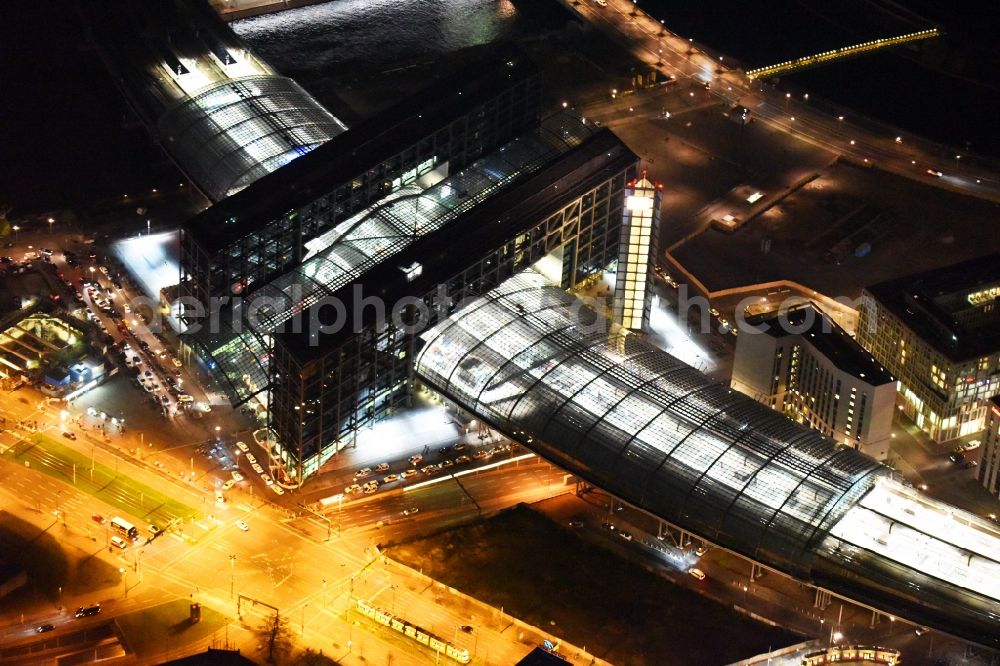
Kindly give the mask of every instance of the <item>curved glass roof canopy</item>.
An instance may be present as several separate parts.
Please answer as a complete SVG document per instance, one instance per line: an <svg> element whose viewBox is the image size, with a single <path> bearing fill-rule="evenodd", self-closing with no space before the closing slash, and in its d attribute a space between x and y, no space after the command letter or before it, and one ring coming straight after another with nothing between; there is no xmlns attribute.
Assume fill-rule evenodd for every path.
<svg viewBox="0 0 1000 666"><path fill-rule="evenodd" d="M273 75L252 75L215 82L182 99L163 114L158 123L158 130L164 145L174 158L211 199L217 201L236 192L346 130L345 126L325 109L292 79Z"/></svg>
<svg viewBox="0 0 1000 666"><path fill-rule="evenodd" d="M776 569L892 613L953 631L984 643L997 641L1000 588L995 582L1000 558L1000 533L987 522L926 497L895 479L889 469L860 453L793 422L744 395L716 383L637 336L617 328L535 273L521 273L423 334L416 372L429 384L497 428L524 442L563 468L641 508L699 536ZM931 598L912 603L914 584ZM877 569L885 581L869 575Z"/></svg>

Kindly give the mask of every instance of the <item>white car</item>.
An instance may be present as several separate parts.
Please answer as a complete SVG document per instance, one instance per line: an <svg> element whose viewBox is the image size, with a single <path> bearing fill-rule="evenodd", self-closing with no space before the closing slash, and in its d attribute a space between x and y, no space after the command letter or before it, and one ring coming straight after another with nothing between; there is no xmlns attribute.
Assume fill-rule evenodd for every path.
<svg viewBox="0 0 1000 666"><path fill-rule="evenodd" d="M247 444L241 441L236 441L236 445L240 450L244 452L248 452L249 448Z"/></svg>
<svg viewBox="0 0 1000 666"><path fill-rule="evenodd" d="M703 580L706 578L706 574L701 570L697 568L693 568L688 571L690 575L698 580Z"/></svg>
<svg viewBox="0 0 1000 666"><path fill-rule="evenodd" d="M398 480L399 479L398 475L394 474L390 474L383 478L383 483L387 483L386 484L394 482Z"/></svg>
<svg viewBox="0 0 1000 666"><path fill-rule="evenodd" d="M364 494L372 494L378 491L378 485L366 485L363 490Z"/></svg>
<svg viewBox="0 0 1000 666"><path fill-rule="evenodd" d="M235 524L240 530L245 531L245 532L249 530L249 527L247 523L243 520L237 520L236 522L235 520Z"/></svg>
<svg viewBox="0 0 1000 666"><path fill-rule="evenodd" d="M366 467L359 470L355 473L355 479L360 479L369 476L372 472L371 468Z"/></svg>
<svg viewBox="0 0 1000 666"><path fill-rule="evenodd" d="M259 474L263 474L264 472L262 466L254 462L251 466L253 470Z"/></svg>
<svg viewBox="0 0 1000 666"><path fill-rule="evenodd" d="M216 490L215 493L215 499L216 503L220 504L224 504L226 500L221 490Z"/></svg>
<svg viewBox="0 0 1000 666"><path fill-rule="evenodd" d="M594 0L595 4L596 4L601 7L607 7L607 1L605 0Z"/></svg>
<svg viewBox="0 0 1000 666"><path fill-rule="evenodd" d="M226 491L227 490L231 489L235 483L236 482L231 479L226 481L222 484L222 490Z"/></svg>
<svg viewBox="0 0 1000 666"><path fill-rule="evenodd" d="M261 477L267 486L269 486L273 485L274 481L273 480L268 474L264 473L265 474L261 474Z"/></svg>
<svg viewBox="0 0 1000 666"><path fill-rule="evenodd" d="M244 478L242 474L238 471L234 469L231 473L232 480L235 482L239 482L243 480Z"/></svg>
<svg viewBox="0 0 1000 666"><path fill-rule="evenodd" d="M419 454L416 454L409 457L408 461L411 465L415 465L422 461L423 456Z"/></svg>
<svg viewBox="0 0 1000 666"><path fill-rule="evenodd" d="M375 472L379 473L387 471L389 468L389 464L384 462L379 464L375 467Z"/></svg>
<svg viewBox="0 0 1000 666"><path fill-rule="evenodd" d="M419 512L419 508L415 507L414 507L406 509L401 513L405 516L408 516L413 515Z"/></svg>
<svg viewBox="0 0 1000 666"><path fill-rule="evenodd" d="M246 453L246 459L252 464L256 464L257 462L256 458L253 454L249 453Z"/></svg>
<svg viewBox="0 0 1000 666"><path fill-rule="evenodd" d="M344 494L347 495L353 494L361 491L362 489L360 485L355 483L348 486L344 489Z"/></svg>
<svg viewBox="0 0 1000 666"><path fill-rule="evenodd" d="M284 494L284 489L280 486L276 484L270 486L271 489L279 496Z"/></svg>

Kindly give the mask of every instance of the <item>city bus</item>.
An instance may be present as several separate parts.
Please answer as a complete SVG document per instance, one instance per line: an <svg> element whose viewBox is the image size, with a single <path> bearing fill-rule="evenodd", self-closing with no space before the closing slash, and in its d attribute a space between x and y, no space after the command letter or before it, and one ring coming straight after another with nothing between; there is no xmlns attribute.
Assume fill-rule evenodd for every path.
<svg viewBox="0 0 1000 666"><path fill-rule="evenodd" d="M128 539L134 540L138 538L139 534L137 528L122 518L117 516L111 519L110 525L112 529Z"/></svg>

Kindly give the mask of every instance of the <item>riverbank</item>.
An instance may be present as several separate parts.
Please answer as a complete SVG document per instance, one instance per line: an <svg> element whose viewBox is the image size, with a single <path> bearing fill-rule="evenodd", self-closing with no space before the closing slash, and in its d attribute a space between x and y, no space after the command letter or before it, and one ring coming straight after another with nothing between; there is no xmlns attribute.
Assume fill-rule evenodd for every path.
<svg viewBox="0 0 1000 666"><path fill-rule="evenodd" d="M209 0L212 5L223 19L228 22L237 20L322 3L330 0Z"/></svg>

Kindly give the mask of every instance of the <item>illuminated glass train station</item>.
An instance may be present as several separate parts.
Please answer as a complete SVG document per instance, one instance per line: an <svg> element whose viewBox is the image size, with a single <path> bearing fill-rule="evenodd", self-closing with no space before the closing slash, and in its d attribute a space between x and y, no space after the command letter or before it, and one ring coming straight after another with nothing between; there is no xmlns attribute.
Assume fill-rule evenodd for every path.
<svg viewBox="0 0 1000 666"><path fill-rule="evenodd" d="M651 296L650 257L657 251L658 187L639 174L639 158L611 133L566 114L542 119L538 75L502 61L488 83L425 96L426 107L400 105L390 115L349 131L297 85L262 64L201 2L149 3L87 3L88 25L133 106L178 164L216 205L184 225L178 293L196 298L266 296L271 307L258 310L257 329L231 327L186 336L189 348L214 373L234 404L260 402L294 480L300 481L343 448L358 429L403 408L420 381L557 465L667 523L744 557L874 609L994 647L1000 646L1000 530L984 520L920 494L884 466L710 379L645 340ZM361 317L342 330L324 333L282 330L294 317L313 316L322 324L324 298L351 304L353 286L372 287L384 300L430 304L442 284L454 301L420 321L418 307L403 309L407 324L425 323L422 334ZM568 291L592 276L617 269L612 316L590 310ZM238 305L222 321L245 321ZM554 257L555 275L540 268Z"/></svg>
<svg viewBox="0 0 1000 666"><path fill-rule="evenodd" d="M791 421L742 394L717 383L595 313L584 314L575 298L533 273L523 273L501 285L423 335L416 370L422 380L498 430L529 446L554 463L660 519L752 560L871 607L981 643L1000 645L1000 531L987 521L921 494L874 460Z"/></svg>

